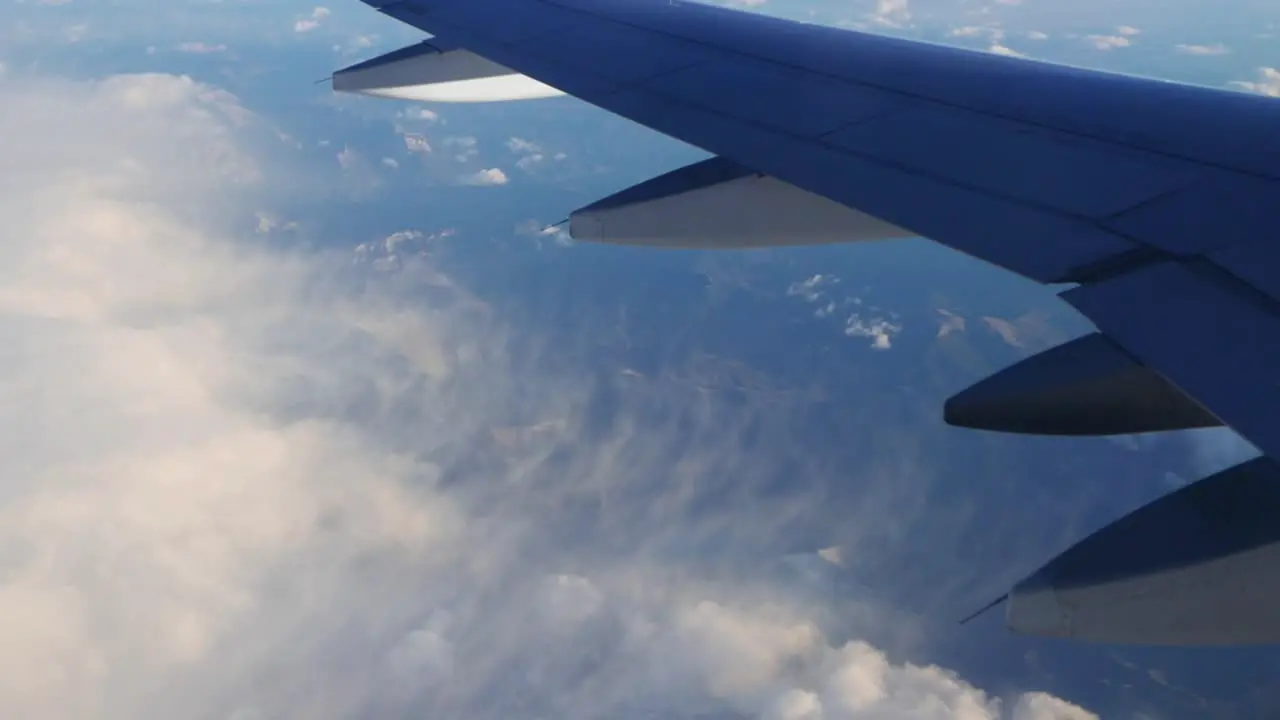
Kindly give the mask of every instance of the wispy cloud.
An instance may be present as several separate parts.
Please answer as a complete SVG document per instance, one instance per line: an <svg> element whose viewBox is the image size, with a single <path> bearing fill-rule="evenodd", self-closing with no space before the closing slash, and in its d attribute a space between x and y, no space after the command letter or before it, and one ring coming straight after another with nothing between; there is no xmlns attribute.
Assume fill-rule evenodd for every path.
<svg viewBox="0 0 1280 720"><path fill-rule="evenodd" d="M1224 44L1218 43L1209 45L1191 44L1179 44L1175 46L1177 51L1184 54L1205 56L1214 55L1222 55L1231 52Z"/></svg>
<svg viewBox="0 0 1280 720"><path fill-rule="evenodd" d="M1100 50L1110 50L1118 48L1129 47L1132 43L1129 37L1121 35L1087 35L1086 40L1096 48Z"/></svg>
<svg viewBox="0 0 1280 720"><path fill-rule="evenodd" d="M321 24L332 12L327 8L322 6L316 6L308 16L296 20L294 24L294 31L297 33L304 33L312 31L318 28Z"/></svg>
<svg viewBox="0 0 1280 720"><path fill-rule="evenodd" d="M176 49L181 52L193 54L208 54L224 52L227 48L226 44L216 43L209 43L197 41L191 42L184 42L177 45Z"/></svg>
<svg viewBox="0 0 1280 720"><path fill-rule="evenodd" d="M758 443L787 427L785 408L692 402L685 386L672 393L636 374L589 374L539 356L529 338L414 247L444 234L406 231L367 245L367 254L274 244L258 207L245 206L245 187L259 200L290 184L290 171L257 140L276 136L229 95L184 78L146 74L89 82L0 78L0 164L24 170L0 178L0 312L3 469L0 478L0 717L145 720L178 717L626 717L702 713L774 718L921 716L1036 720L1095 717L1040 692L999 700L943 668L900 663L860 638L827 628L822 610L794 576L760 574L780 531L809 518L759 490L804 468ZM733 547L745 572L697 549ZM882 504L852 511L868 525L890 514ZM868 600L869 629L889 622ZM896 472L884 488L903 488L911 476ZM862 561L828 553L814 563Z"/></svg>

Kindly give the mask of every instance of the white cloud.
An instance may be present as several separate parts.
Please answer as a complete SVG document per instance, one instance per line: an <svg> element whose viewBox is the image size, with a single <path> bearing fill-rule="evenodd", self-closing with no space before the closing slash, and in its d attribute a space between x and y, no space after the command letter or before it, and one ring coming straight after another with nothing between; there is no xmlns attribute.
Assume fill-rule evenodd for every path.
<svg viewBox="0 0 1280 720"><path fill-rule="evenodd" d="M902 331L902 326L885 317L865 317L857 313L853 313L846 320L844 332L846 336L871 338L871 347L878 350L889 349L892 345L892 338Z"/></svg>
<svg viewBox="0 0 1280 720"><path fill-rule="evenodd" d="M888 27L901 27L911 21L911 13L908 0L876 0L876 7L869 17L871 22Z"/></svg>
<svg viewBox="0 0 1280 720"><path fill-rule="evenodd" d="M556 162L560 162L566 159L567 155L563 152L550 153L544 150L541 145L519 137L511 137L506 141L506 146L510 152L520 156L516 163L517 168L523 171L531 173L544 165L548 159Z"/></svg>
<svg viewBox="0 0 1280 720"><path fill-rule="evenodd" d="M1019 52L999 43L993 43L988 48L988 52L996 54L1014 57L1026 57L1023 53Z"/></svg>
<svg viewBox="0 0 1280 720"><path fill-rule="evenodd" d="M176 46L176 49L181 52L195 54L209 54L223 52L227 50L226 44L215 44L196 41L197 42L183 42Z"/></svg>
<svg viewBox="0 0 1280 720"><path fill-rule="evenodd" d="M501 169L495 168L483 169L462 178L462 183L467 185L486 186L495 186L508 184L509 180L507 176Z"/></svg>
<svg viewBox="0 0 1280 720"><path fill-rule="evenodd" d="M434 123L439 122L440 118L438 113L429 109L420 107L414 107L401 112L401 116L406 119Z"/></svg>
<svg viewBox="0 0 1280 720"><path fill-rule="evenodd" d="M575 243L567 229L567 223L549 225L534 219L529 219L518 224L515 229L516 234L533 238L540 248L543 240L549 240L558 247L572 247Z"/></svg>
<svg viewBox="0 0 1280 720"><path fill-rule="evenodd" d="M1184 44L1179 44L1175 46L1177 51L1184 54L1205 56L1212 55L1221 55L1226 54L1230 51L1225 45L1219 43L1210 45Z"/></svg>
<svg viewBox="0 0 1280 720"><path fill-rule="evenodd" d="M393 266L354 262L350 252L273 243L270 231L282 223L257 205L293 178L260 148L280 146L274 135L227 94L184 78L144 74L83 83L26 79L0 80L0 163L25 172L0 176L0 311L3 468L0 477L0 718L59 719L457 717L677 715L704 710L761 717L871 717L998 718L1000 703L946 669L890 661L877 647L828 633L815 610L786 583L768 587L699 572L685 551L671 495L651 507L637 493L661 475L674 487L728 476L739 493L775 474L721 417L693 421L696 442L682 442L626 417L604 432L579 419L591 389L576 372L541 371L536 357L515 356L499 317L411 247L437 236L406 230L369 245L371 254L406 256ZM1094 718L1054 698L1029 693L1010 703L1017 720ZM609 530L573 536L565 507L577 507ZM740 521L722 526L742 534L769 531ZM633 517L641 543L619 533ZM621 509L605 503L615 489L628 501Z"/></svg>
<svg viewBox="0 0 1280 720"><path fill-rule="evenodd" d="M479 152L477 138L470 136L451 136L446 138L442 141L443 147L453 150L455 160L460 163L466 163L478 156Z"/></svg>
<svg viewBox="0 0 1280 720"><path fill-rule="evenodd" d="M347 146L336 155L336 159L341 168L345 170L353 170L360 166L362 159L359 153L353 149Z"/></svg>
<svg viewBox="0 0 1280 720"><path fill-rule="evenodd" d="M1049 39L1049 35L1043 32L1039 31L1030 31L1025 34L1028 39L1040 41Z"/></svg>
<svg viewBox="0 0 1280 720"><path fill-rule="evenodd" d="M527 154L542 153L541 147L535 143L518 137L512 137L507 140L506 145L511 152L517 154Z"/></svg>
<svg viewBox="0 0 1280 720"><path fill-rule="evenodd" d="M402 136L407 150L412 153L431 153L432 149L427 138L424 135L411 133L407 133Z"/></svg>
<svg viewBox="0 0 1280 720"><path fill-rule="evenodd" d="M320 25L331 13L328 8L321 6L316 6L308 16L296 20L294 24L294 31L297 33L305 33L317 29Z"/></svg>
<svg viewBox="0 0 1280 720"><path fill-rule="evenodd" d="M1258 81L1232 81L1232 85L1249 91L1271 96L1280 97L1280 68L1263 67L1258 70L1259 77Z"/></svg>
<svg viewBox="0 0 1280 720"><path fill-rule="evenodd" d="M1123 36L1134 36L1140 34L1141 30L1135 27L1126 25L1121 25L1116 28L1116 33Z"/></svg>
<svg viewBox="0 0 1280 720"><path fill-rule="evenodd" d="M949 34L955 37L985 37L993 41L998 41L1004 37L1004 32L1001 28L992 26L961 26L951 30Z"/></svg>
<svg viewBox="0 0 1280 720"><path fill-rule="evenodd" d="M830 275L816 274L803 280L794 282L789 285L786 291L786 296L797 296L808 302L816 302L824 297L825 288L833 284L839 283L839 278Z"/></svg>
<svg viewBox="0 0 1280 720"><path fill-rule="evenodd" d="M519 159L516 164L518 168L526 172L530 172L545 160L545 156L541 153L533 153L524 156Z"/></svg>
<svg viewBox="0 0 1280 720"><path fill-rule="evenodd" d="M1081 707L1042 692L1029 692L1019 697L1013 709L1011 720L1093 720L1098 716Z"/></svg>
<svg viewBox="0 0 1280 720"><path fill-rule="evenodd" d="M1087 35L1086 40L1099 50L1109 50L1117 48L1127 47L1132 44L1130 38L1120 35Z"/></svg>
<svg viewBox="0 0 1280 720"><path fill-rule="evenodd" d="M356 53L365 50L374 46L379 39L379 36L375 34L360 34L352 37L344 44L334 46L334 51L345 55Z"/></svg>
<svg viewBox="0 0 1280 720"><path fill-rule="evenodd" d="M65 40L70 43L77 43L82 41L88 36L89 28L89 23L77 23L66 28L64 35Z"/></svg>
<svg viewBox="0 0 1280 720"><path fill-rule="evenodd" d="M399 163L396 159L389 157L383 157L381 161L383 165L390 168L395 169L399 167Z"/></svg>

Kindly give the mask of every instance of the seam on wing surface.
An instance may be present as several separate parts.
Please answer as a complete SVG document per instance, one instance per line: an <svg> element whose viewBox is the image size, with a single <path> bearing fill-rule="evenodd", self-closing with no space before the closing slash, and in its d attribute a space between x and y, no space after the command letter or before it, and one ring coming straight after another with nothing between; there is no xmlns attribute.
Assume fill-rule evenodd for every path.
<svg viewBox="0 0 1280 720"><path fill-rule="evenodd" d="M1025 257L999 265L1044 282L1073 282L1144 264L1161 252L1187 256L1244 240L1246 227L1216 207L1215 187L1243 187L1271 197L1277 183L1174 153L1023 116L1010 115L937 97L938 92L888 85L813 66L812 59L781 57L779 33L795 36L795 53L803 53L809 41L833 46L875 45L857 52L885 51L893 62L907 62L900 46L907 42L924 53L956 55L1006 72L1028 74L1023 61L786 21L698 3L572 0L399 0L381 3L365 0L388 14L447 38L454 32L472 51L671 136L750 165L753 156L769 153L687 127L716 117L723 133L752 131L761 141L803 146L909 175L974 196L983 196L1060 218L1062 226L1047 236L1026 237L1024 241L1063 256L1059 266ZM769 84L766 75L812 83L815 88L849 88L835 104L830 93L791 93L808 100L810 110L843 120L834 131L826 121L801 120L798 110L764 97L744 97L743 90ZM770 174L909 229L914 218L860 202L848 191L839 197L776 166ZM912 228L925 236L990 261L1002 259L991 248L951 237L952 228ZM919 149L930 141L930 126L960 122L956 149L932 155ZM1001 232L1016 236L1038 226L1015 214ZM763 50L744 44L754 32L768 38ZM712 21L738 28L717 36ZM1134 252L1140 245L1158 249L1155 255ZM501 26L483 19L506 16ZM857 105L858 92L872 104ZM983 170L997 159L1003 166ZM733 82L710 82L720 75Z"/></svg>

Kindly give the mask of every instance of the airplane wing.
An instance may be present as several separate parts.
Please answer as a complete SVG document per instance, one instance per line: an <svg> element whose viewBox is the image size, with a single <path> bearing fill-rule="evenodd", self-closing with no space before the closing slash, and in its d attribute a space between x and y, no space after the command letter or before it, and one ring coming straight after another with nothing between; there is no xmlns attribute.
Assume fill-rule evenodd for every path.
<svg viewBox="0 0 1280 720"><path fill-rule="evenodd" d="M680 0L363 0L379 11L432 35L431 40L334 73L335 90L438 101L523 99L565 93L713 153L713 158L669 173L573 213L570 233L589 240L684 247L744 247L922 236L1045 284L1076 284L1061 296L1096 324L1100 332L1052 349L994 375L948 401L944 415L951 424L1011 432L1094 435L1229 425L1268 456L1239 477L1280 472L1280 312L1280 102L1274 98L1101 72L807 24ZM1045 575L1034 577L1035 603L1010 595L1009 623L1026 631L1095 639L1113 638L1116 620L1089 622L1118 593L1129 593L1125 612L1143 612L1130 587L1092 594L1060 593L1047 605ZM1238 642L1218 631L1204 592L1192 595L1174 633L1169 622L1126 639L1140 642ZM1125 571L1205 586L1204 552ZM1240 486L1218 481L1224 497L1240 503ZM1238 621L1248 610L1237 597L1231 607Z"/></svg>

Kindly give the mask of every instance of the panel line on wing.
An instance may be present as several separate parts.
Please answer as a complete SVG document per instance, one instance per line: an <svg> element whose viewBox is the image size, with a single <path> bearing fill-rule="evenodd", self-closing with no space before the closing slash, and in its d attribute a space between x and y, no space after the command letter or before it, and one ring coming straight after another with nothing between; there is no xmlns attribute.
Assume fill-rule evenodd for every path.
<svg viewBox="0 0 1280 720"><path fill-rule="evenodd" d="M608 8L608 12L595 12L557 0L538 0L566 11L578 13L603 21L627 26L638 31L699 44L720 53L747 58L861 87L899 95L914 101L934 103L1007 121L1021 122L1048 130L1152 154L1262 178L1277 177L1247 167L1214 162L1154 147L1119 141L1115 138L968 105L891 86L836 74L823 68L784 61L723 43L710 43L691 35L678 35L661 28L646 25L620 17L616 8ZM758 14L732 8L714 7L694 3L682 5L682 10L690 8L724 14L730 13L752 17ZM976 52L939 44L914 41L916 45L940 50L972 53ZM898 39L866 33L856 33L864 42L870 39L894 41ZM813 28L818 31L830 31L835 29L806 23L795 23L796 27ZM1005 61L1036 62L1020 59L998 58L991 62ZM762 16L768 21L781 19ZM1118 75L1117 78L1136 79Z"/></svg>

